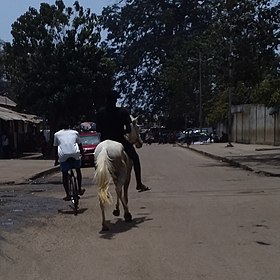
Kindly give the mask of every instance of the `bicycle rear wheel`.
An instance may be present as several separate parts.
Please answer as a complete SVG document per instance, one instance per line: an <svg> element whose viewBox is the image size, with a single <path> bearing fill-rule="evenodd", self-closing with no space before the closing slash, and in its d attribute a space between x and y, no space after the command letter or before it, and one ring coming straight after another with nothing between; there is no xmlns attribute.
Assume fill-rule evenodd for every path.
<svg viewBox="0 0 280 280"><path fill-rule="evenodd" d="M69 193L71 197L71 201L73 204L74 215L77 215L78 213L79 197L77 185L77 181L74 175L73 169L72 171L71 169L69 176Z"/></svg>

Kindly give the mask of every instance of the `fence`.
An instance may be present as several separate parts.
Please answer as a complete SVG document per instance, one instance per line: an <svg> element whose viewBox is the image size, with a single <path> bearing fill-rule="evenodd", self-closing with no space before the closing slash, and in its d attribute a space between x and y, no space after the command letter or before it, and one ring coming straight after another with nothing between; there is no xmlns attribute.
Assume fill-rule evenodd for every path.
<svg viewBox="0 0 280 280"><path fill-rule="evenodd" d="M242 105L232 106L233 119L232 124L232 138L233 142L242 143L255 144L280 145L280 117L277 108L270 108L263 105L245 104Z"/></svg>

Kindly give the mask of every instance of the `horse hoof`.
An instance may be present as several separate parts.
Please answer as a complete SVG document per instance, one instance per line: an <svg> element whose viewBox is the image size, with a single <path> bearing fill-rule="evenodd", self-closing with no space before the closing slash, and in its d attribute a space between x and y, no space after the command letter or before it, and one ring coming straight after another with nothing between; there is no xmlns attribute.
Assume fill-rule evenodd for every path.
<svg viewBox="0 0 280 280"><path fill-rule="evenodd" d="M126 223L127 222L131 222L132 220L132 215L129 213L125 213L124 218Z"/></svg>
<svg viewBox="0 0 280 280"><path fill-rule="evenodd" d="M102 226L102 231L109 231L109 228L105 225Z"/></svg>
<svg viewBox="0 0 280 280"><path fill-rule="evenodd" d="M114 217L115 216L119 216L120 214L120 210L119 209L115 209L113 212Z"/></svg>

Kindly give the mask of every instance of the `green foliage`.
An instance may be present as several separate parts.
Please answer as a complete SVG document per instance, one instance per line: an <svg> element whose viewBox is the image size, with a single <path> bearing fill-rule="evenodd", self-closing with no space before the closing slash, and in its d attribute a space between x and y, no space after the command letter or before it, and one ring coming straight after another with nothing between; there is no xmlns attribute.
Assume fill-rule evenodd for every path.
<svg viewBox="0 0 280 280"><path fill-rule="evenodd" d="M31 8L12 25L13 42L5 44L5 56L4 60L6 72L11 81L12 88L16 94L18 104L23 108L45 117L49 120L52 125L56 125L60 119L66 119L76 122L83 115L91 119L93 112L93 105L102 102L102 95L112 87L114 70L113 63L106 56L105 51L98 46L100 39L100 30L95 13L91 13L89 9L84 10L76 0L73 7L66 8L62 0L57 0L53 6L42 2L39 11Z"/></svg>
<svg viewBox="0 0 280 280"><path fill-rule="evenodd" d="M165 95L163 99L168 105L168 114L173 117L177 118L181 116L187 117L188 119L193 121L198 113L198 107L197 105L199 89L198 79L199 75L198 68L199 63L198 60L189 61L185 59L186 56L179 52L173 56L174 58L166 61L165 67L162 72L160 79L162 86L165 90Z"/></svg>
<svg viewBox="0 0 280 280"><path fill-rule="evenodd" d="M4 88L4 76L3 61L2 62L3 58L3 49L4 41L0 40L0 95Z"/></svg>
<svg viewBox="0 0 280 280"><path fill-rule="evenodd" d="M253 102L257 99L253 95L255 89L269 73L276 73L278 56L277 51L279 45L280 3L272 5L268 0L207 1L181 0L176 1L160 0L149 1L130 0L121 6L116 5L104 9L102 16L103 25L108 31L108 45L118 64L118 85L121 91L126 95L128 103L145 107L154 112L163 111L166 117L170 116L194 114L198 118L198 106L197 91L199 87L199 67L197 63L187 61L198 59L198 53L202 55L202 74L203 112L204 119L211 119L207 114L212 114L212 110L218 110L216 114L223 120L227 109L227 103L214 106L230 86L234 88L233 102ZM222 107L224 112L219 112Z"/></svg>
<svg viewBox="0 0 280 280"><path fill-rule="evenodd" d="M63 1L59 0L53 5L42 3L39 12L32 8L14 23L12 31L14 38L13 43L5 46L5 66L20 105L54 120L75 115L75 119L92 111L93 102L98 106L103 103L103 96L114 84L125 97L125 102L136 112L145 112L151 116L156 114L165 119L187 119L194 124L198 124L199 106L199 91L201 87L203 124L226 120L228 106L228 89L233 88L232 104L260 102L271 105L279 104L279 93L277 81L279 77L280 3L273 4L267 0L206 1L188 0L128 0L104 9L102 15L98 18L88 10L84 10L76 1L71 9L64 6ZM100 42L101 23L107 32L107 42Z"/></svg>
<svg viewBox="0 0 280 280"><path fill-rule="evenodd" d="M220 122L227 120L228 116L227 114L228 110L228 93L227 91L223 91L214 97L211 103L211 108L209 105L208 109L208 113L207 115L209 124L214 125Z"/></svg>
<svg viewBox="0 0 280 280"><path fill-rule="evenodd" d="M269 75L261 82L259 86L256 90L254 94L255 97L257 102L265 104L267 106L276 107L280 107L280 78L279 76L277 77Z"/></svg>

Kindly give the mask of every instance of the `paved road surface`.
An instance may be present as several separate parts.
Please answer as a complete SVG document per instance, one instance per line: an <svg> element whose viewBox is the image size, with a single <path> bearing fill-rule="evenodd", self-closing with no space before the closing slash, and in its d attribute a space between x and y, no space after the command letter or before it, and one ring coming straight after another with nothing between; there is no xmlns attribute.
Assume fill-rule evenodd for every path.
<svg viewBox="0 0 280 280"><path fill-rule="evenodd" d="M226 147L226 143L211 143L213 144L195 145L191 145L190 149L219 160L227 162L232 165L240 167L260 174L271 176L280 176L280 147L265 145L242 144L234 143L234 147L228 148ZM0 185L7 184L29 183L36 178L44 176L50 172L58 169L58 167L54 168L53 164L54 160L46 160L38 159L39 154L33 154L20 159L0 160L0 168L1 172L0 177ZM181 145L182 147L186 147L186 145ZM157 145L156 143L153 147Z"/></svg>
<svg viewBox="0 0 280 280"><path fill-rule="evenodd" d="M138 280L142 279L165 280L175 279L182 280L190 279L195 280L203 279L212 280L259 280L264 279L279 280L280 272L279 263L280 259L279 222L280 205L279 178L261 176L238 168L234 168L223 162L211 159L190 150L170 145L144 146L139 152L142 160L144 183L151 187L152 191L141 193L136 192L134 179L130 187L129 206L134 219L132 223L124 223L121 218L114 218L107 210L107 218L110 222L111 231L104 233L100 232L101 225L100 212L95 189L92 183L92 169L83 169L87 191L81 202L82 213L76 217L70 212L67 203L61 201L63 187L59 184L60 174L55 174L34 185L4 186L0 188L1 194L7 194L2 199L1 215L19 215L18 220L28 219L27 223L22 222L19 228L7 225L1 229L0 264L1 277L8 280L67 279ZM17 203L17 209L23 212L5 211L12 202ZM25 204L30 200L37 201L36 206ZM54 210L47 208L46 200ZM20 209L21 197L25 198Z"/></svg>

